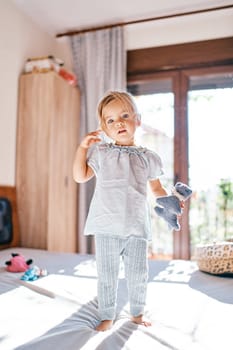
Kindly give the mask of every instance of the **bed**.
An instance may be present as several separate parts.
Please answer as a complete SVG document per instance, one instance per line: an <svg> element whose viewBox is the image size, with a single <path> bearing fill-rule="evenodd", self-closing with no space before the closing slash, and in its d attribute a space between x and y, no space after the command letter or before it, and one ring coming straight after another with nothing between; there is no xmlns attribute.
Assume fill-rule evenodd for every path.
<svg viewBox="0 0 233 350"><path fill-rule="evenodd" d="M195 262L179 260L163 261L149 260L149 277L146 316L152 320L152 326L147 328L130 322L126 286L124 276L123 266L121 266L119 280L117 318L111 330L97 333L94 329L98 322L96 287L97 281L95 259L94 255L83 255L71 253L57 253L34 249L17 247L0 250L0 350L21 349L45 350L54 348L64 350L116 350L120 349L135 350L139 349L168 350L233 350L232 330L233 320L233 278L229 276L215 276L199 271ZM21 280L22 273L7 272L5 263L10 257L12 252L23 254L26 259L32 258L35 265L47 270L47 275L31 282Z"/></svg>

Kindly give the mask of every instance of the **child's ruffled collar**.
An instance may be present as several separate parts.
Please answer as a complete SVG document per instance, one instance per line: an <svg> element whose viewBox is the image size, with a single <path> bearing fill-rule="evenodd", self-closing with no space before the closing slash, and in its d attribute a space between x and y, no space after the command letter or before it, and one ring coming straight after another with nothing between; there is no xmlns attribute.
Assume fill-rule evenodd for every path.
<svg viewBox="0 0 233 350"><path fill-rule="evenodd" d="M105 144L107 148L112 149L118 150L120 152L133 153L142 154L140 153L145 153L147 149L145 147L139 146L125 146L117 145L113 143L107 143Z"/></svg>

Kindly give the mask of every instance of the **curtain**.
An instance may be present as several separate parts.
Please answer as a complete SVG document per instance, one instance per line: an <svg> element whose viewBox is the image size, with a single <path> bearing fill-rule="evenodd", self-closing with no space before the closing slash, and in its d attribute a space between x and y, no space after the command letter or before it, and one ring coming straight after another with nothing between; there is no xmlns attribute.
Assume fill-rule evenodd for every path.
<svg viewBox="0 0 233 350"><path fill-rule="evenodd" d="M96 108L99 101L107 90L126 90L126 51L124 45L124 32L123 27L113 27L113 28L79 34L70 37L74 66L74 70L78 80L78 84L81 94L80 126L79 135L80 139L89 132L98 129L98 120L96 112ZM89 236L84 236L83 231L90 203L94 189L95 183L95 178L86 183L79 185L78 222L78 253L94 253L93 237Z"/></svg>

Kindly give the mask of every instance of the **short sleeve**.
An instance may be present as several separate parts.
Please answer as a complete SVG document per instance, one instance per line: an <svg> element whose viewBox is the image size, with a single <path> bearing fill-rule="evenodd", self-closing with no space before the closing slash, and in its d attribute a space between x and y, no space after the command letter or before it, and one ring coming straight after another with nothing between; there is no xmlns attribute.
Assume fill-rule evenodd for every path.
<svg viewBox="0 0 233 350"><path fill-rule="evenodd" d="M149 166L148 173L148 180L152 180L156 179L164 174L164 172L162 162L160 157L157 153L150 151L149 150L147 154L148 164L148 168Z"/></svg>
<svg viewBox="0 0 233 350"><path fill-rule="evenodd" d="M95 144L88 149L87 158L87 162L88 166L90 166L93 170L95 174L95 176L98 172L99 168L99 149L98 144Z"/></svg>

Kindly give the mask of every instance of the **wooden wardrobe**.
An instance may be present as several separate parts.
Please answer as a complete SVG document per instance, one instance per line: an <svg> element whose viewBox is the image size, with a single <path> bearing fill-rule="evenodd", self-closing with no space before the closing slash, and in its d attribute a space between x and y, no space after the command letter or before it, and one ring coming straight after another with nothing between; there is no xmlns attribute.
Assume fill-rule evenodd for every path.
<svg viewBox="0 0 233 350"><path fill-rule="evenodd" d="M18 210L21 246L63 252L77 252L77 185L72 178L72 167L74 156L78 143L80 97L79 90L75 87L71 86L62 78L54 72L43 73L25 74L20 77L19 88L19 100L17 134L16 179L17 202Z"/></svg>

